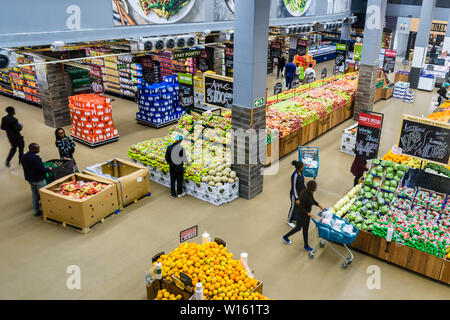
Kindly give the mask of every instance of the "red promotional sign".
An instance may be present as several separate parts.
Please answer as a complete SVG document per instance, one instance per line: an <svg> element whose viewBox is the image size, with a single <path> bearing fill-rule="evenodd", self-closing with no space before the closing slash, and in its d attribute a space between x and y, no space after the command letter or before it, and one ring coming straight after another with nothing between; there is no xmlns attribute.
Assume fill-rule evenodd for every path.
<svg viewBox="0 0 450 320"><path fill-rule="evenodd" d="M181 243L197 236L198 234L198 225L192 227L187 229L180 232L180 243Z"/></svg>
<svg viewBox="0 0 450 320"><path fill-rule="evenodd" d="M386 49L385 51L385 55L386 57L390 57L395 58L396 56L396 51L394 50L390 50Z"/></svg>
<svg viewBox="0 0 450 320"><path fill-rule="evenodd" d="M380 129L382 125L383 118L381 115L371 114L364 113L360 112L359 115L358 125L363 126L367 126L375 128Z"/></svg>

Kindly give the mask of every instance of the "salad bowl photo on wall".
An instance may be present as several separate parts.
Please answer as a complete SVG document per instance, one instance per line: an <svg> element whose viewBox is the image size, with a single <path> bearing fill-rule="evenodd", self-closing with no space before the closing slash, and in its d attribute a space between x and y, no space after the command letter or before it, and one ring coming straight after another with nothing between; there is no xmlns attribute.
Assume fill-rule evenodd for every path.
<svg viewBox="0 0 450 320"><path fill-rule="evenodd" d="M283 0L286 8L291 15L294 16L301 16L305 14L309 8L312 2L312 0Z"/></svg>
<svg viewBox="0 0 450 320"><path fill-rule="evenodd" d="M151 23L158 24L174 23L180 20L186 16L191 10L195 3L195 0L180 0L176 1L156 0L130 0L129 3L138 14Z"/></svg>

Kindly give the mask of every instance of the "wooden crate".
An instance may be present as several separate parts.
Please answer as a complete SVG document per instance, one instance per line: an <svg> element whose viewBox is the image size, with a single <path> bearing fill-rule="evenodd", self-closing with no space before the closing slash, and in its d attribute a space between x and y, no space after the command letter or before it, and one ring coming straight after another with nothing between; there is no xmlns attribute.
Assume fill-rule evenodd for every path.
<svg viewBox="0 0 450 320"><path fill-rule="evenodd" d="M174 296L180 295L182 296L182 300L189 300L193 297L193 293L188 292L179 288L173 283L165 279L160 279L162 280L155 280L147 285L146 287L147 295L147 299L150 300L154 300L156 297L159 290L165 289L170 293L176 295Z"/></svg>
<svg viewBox="0 0 450 320"><path fill-rule="evenodd" d="M409 251L408 258L406 264L406 268L412 271L419 273L436 280L439 280L443 262L443 259L429 254L411 247L409 247Z"/></svg>
<svg viewBox="0 0 450 320"><path fill-rule="evenodd" d="M340 111L341 109L342 108L334 110L330 113L329 124L329 128L332 128L336 126L340 123L340 113L343 113Z"/></svg>
<svg viewBox="0 0 450 320"><path fill-rule="evenodd" d="M375 90L374 98L374 102L376 102L382 99L383 95L383 87L380 87Z"/></svg>
<svg viewBox="0 0 450 320"><path fill-rule="evenodd" d="M443 258L443 262L439 280L444 283L449 284L450 284L450 260L446 259L445 261Z"/></svg>
<svg viewBox="0 0 450 320"><path fill-rule="evenodd" d="M328 114L324 117L319 119L318 122L317 136L319 136L329 130L330 126L330 115Z"/></svg>
<svg viewBox="0 0 450 320"><path fill-rule="evenodd" d="M272 143L266 145L266 157L265 166L267 166L271 164L271 155L272 147Z"/></svg>
<svg viewBox="0 0 450 320"><path fill-rule="evenodd" d="M316 138L317 137L319 121L313 121L313 122L309 124L302 128L302 134L301 145L305 145L308 142Z"/></svg>
<svg viewBox="0 0 450 320"><path fill-rule="evenodd" d="M299 139L299 135L297 131L295 131L280 139L280 148L279 146L280 154L280 158L284 156L297 149L298 146L300 142Z"/></svg>
<svg viewBox="0 0 450 320"><path fill-rule="evenodd" d="M410 247L400 244L396 242L392 242L390 243L389 243L387 248L388 252L386 252L385 259L387 261L402 267L406 267L409 255Z"/></svg>
<svg viewBox="0 0 450 320"><path fill-rule="evenodd" d="M346 120L352 117L353 115L353 105L354 104L351 103L347 104L344 108L344 120Z"/></svg>
<svg viewBox="0 0 450 320"><path fill-rule="evenodd" d="M348 246L352 248L369 254L373 256L384 260L385 258L386 240L371 233L361 230L359 230L358 234L354 242Z"/></svg>

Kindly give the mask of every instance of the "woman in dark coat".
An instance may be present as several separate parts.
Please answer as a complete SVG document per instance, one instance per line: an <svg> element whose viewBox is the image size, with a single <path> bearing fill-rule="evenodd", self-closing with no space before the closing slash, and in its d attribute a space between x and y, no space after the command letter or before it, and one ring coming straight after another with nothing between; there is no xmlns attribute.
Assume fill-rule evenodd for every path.
<svg viewBox="0 0 450 320"><path fill-rule="evenodd" d="M324 209L319 203L314 200L313 194L317 189L317 184L314 180L307 182L307 187L301 192L299 197L300 203L295 213L296 226L289 232L286 235L282 236L282 240L287 244L291 244L292 242L289 237L302 229L303 229L304 249L307 251L312 251L313 249L309 246L308 241L308 234L310 218L315 216L311 214L311 210L313 205L318 206L322 210Z"/></svg>
<svg viewBox="0 0 450 320"><path fill-rule="evenodd" d="M358 155L356 155L352 165L351 168L351 172L355 177L354 182L354 186L356 186L363 175L366 170L367 172L368 168L366 166L366 160L362 157Z"/></svg>
<svg viewBox="0 0 450 320"><path fill-rule="evenodd" d="M299 196L302 190L306 188L303 173L304 165L302 162L294 160L292 164L295 168L295 169L291 176L291 185L290 194L291 204L290 209L288 214L288 218L287 222L290 227L295 228L294 213L299 204Z"/></svg>

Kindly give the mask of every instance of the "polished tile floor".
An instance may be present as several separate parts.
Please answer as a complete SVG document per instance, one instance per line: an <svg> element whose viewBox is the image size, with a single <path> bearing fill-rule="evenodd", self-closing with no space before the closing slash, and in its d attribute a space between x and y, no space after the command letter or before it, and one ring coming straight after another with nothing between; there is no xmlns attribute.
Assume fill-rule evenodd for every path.
<svg viewBox="0 0 450 320"><path fill-rule="evenodd" d="M293 169L290 163L299 156L294 152L281 160L278 173L264 178L264 191L252 200L237 199L231 203L218 207L188 196L181 199L170 200L168 189L152 182L152 196L128 207L112 219L98 226L90 233L83 235L74 231L46 223L32 215L31 192L15 157L9 170L0 162L0 299L146 299L143 275L150 265L152 255L162 250L169 251L179 244L179 231L198 224L200 234L206 231L227 241L228 249L238 257L243 252L248 252L250 265L258 279L264 283L264 295L276 299L450 299L449 287L424 277L357 252L350 268L345 270L340 269L341 259L328 247L311 260L303 250L303 241L299 233L292 237L293 245L287 246L281 240L281 235L289 230L286 221L289 205L290 175ZM320 147L320 167L316 199L325 206L331 206L352 187L353 177L349 171L353 157L339 151L342 130L355 122L348 120L308 144ZM113 117L120 136L119 141L94 149L78 144L75 156L81 168L116 157L127 158L127 149L131 144L150 138L164 136L169 128L155 129L137 124L133 117L137 108L133 102L115 98L113 105ZM41 145L41 157L45 160L57 158L58 154L54 142L54 129L44 126L42 109L0 96L1 114L8 105L16 106L18 120L24 125L23 133L27 144L35 141ZM418 91L414 105L392 99L376 103L375 110L385 114L380 151L381 156L397 141L402 113L421 116L429 114L431 93ZM80 266L81 273L81 290L67 290L67 268L72 265ZM370 274L368 268L375 265L380 269L380 289L369 289L367 284ZM5 159L9 146L3 131L0 136L0 156ZM312 223L310 230L311 245L316 244L316 229ZM269 76L268 87L273 88L273 76Z"/></svg>

